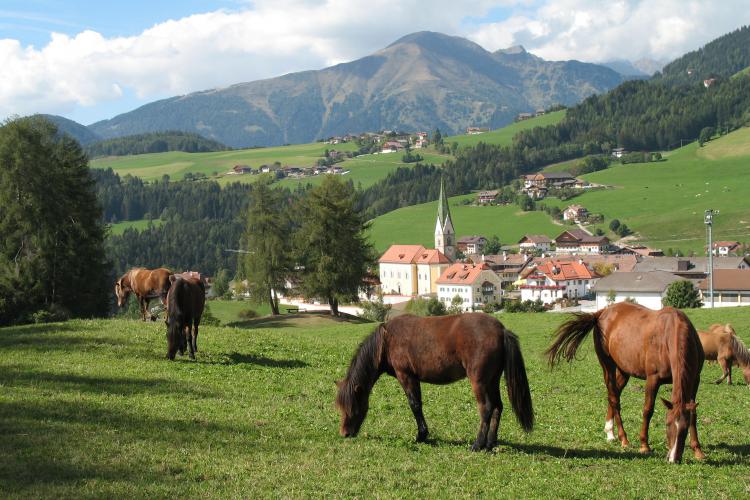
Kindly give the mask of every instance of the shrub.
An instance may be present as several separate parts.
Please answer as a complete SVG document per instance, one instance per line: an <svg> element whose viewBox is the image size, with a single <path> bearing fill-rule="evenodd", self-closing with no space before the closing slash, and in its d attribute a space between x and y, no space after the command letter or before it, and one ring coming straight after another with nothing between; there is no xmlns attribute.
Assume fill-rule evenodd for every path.
<svg viewBox="0 0 750 500"><path fill-rule="evenodd" d="M444 304L436 298L432 297L427 303L427 312L429 316L441 316L446 314L446 309Z"/></svg>
<svg viewBox="0 0 750 500"><path fill-rule="evenodd" d="M463 299L459 295L455 295L451 301L451 305L448 307L447 312L449 314L461 314L463 311Z"/></svg>
<svg viewBox="0 0 750 500"><path fill-rule="evenodd" d="M220 320L213 315L208 301L205 304L204 310L201 319L201 325L216 326L220 326L221 323Z"/></svg>
<svg viewBox="0 0 750 500"><path fill-rule="evenodd" d="M362 311L361 317L374 322L382 322L386 320L392 306L383 302L383 297L382 293L379 293L375 301L365 301L361 303Z"/></svg>
<svg viewBox="0 0 750 500"><path fill-rule="evenodd" d="M258 317L258 315L256 311L252 309L248 308L247 309L243 309L239 311L238 316L242 319L247 320L252 319Z"/></svg>
<svg viewBox="0 0 750 500"><path fill-rule="evenodd" d="M697 308L702 306L698 291L690 281L684 280L680 280L670 284L668 288L665 296L662 300L664 306L670 306L678 308Z"/></svg>
<svg viewBox="0 0 750 500"><path fill-rule="evenodd" d="M70 313L62 306L56 304L52 304L45 308L37 311L31 315L31 321L35 323L44 323L65 321L70 318Z"/></svg>

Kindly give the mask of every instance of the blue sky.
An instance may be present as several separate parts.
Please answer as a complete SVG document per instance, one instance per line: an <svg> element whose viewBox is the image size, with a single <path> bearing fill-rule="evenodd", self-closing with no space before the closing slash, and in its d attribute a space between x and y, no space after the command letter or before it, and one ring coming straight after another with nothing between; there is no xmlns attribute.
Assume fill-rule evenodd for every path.
<svg viewBox="0 0 750 500"><path fill-rule="evenodd" d="M705 0L461 0L299 0L123 1L1 0L0 5L0 118L41 112L62 115L88 125L161 98L304 70L315 69L365 56L414 31L429 30L467 37L491 51L521 43L534 54L549 60L576 59L592 62L648 58L668 61L750 21L746 0L709 1Z"/></svg>

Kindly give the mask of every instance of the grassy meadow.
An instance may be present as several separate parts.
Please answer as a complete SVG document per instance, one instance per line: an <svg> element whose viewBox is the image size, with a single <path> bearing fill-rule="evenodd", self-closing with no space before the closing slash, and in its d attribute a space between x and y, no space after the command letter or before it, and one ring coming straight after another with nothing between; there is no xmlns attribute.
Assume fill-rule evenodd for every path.
<svg viewBox="0 0 750 500"><path fill-rule="evenodd" d="M447 144L458 143L459 147L467 147L474 146L481 142L486 144L503 145L510 145L515 134L523 130L557 124L565 117L565 110L560 110L537 117L518 122L513 123L501 128L480 134L468 134L444 137L444 142Z"/></svg>
<svg viewBox="0 0 750 500"><path fill-rule="evenodd" d="M154 219L150 220L144 219L139 220L125 221L117 223L110 224L110 235L122 235L125 231L127 229L131 228L140 231L142 231L148 228L149 224L153 224L155 226L160 226L165 222L160 219Z"/></svg>
<svg viewBox="0 0 750 500"><path fill-rule="evenodd" d="M415 423L398 382L385 375L376 385L370 400L370 413L357 439L339 438L334 381L343 377L354 349L373 325L336 321L321 315L292 315L246 324L247 328L202 327L197 360L165 361L164 324L126 320L88 320L0 328L0 454L0 494L4 497L440 497L695 497L744 497L750 493L750 441L747 436L750 400L745 384L717 386L707 382L719 376L717 365L706 366L699 394L699 434L708 460L698 464L687 451L684 465L667 465L663 407L658 405L651 426L652 457L639 455L636 445L626 450L605 441L603 429L606 393L590 338L585 343L576 362L550 373L541 356L554 329L565 318L557 314L500 314L500 319L520 336L537 417L535 431L525 435L513 418L504 386L505 410L501 421L499 446L491 453L469 452L479 422L468 381L443 386L423 385L424 410L432 434L429 444L415 444ZM750 308L688 312L698 328L716 321L732 322L745 342L750 344ZM637 443L643 396L643 382L633 379L623 393L623 419L632 442ZM668 398L668 387L659 392Z"/></svg>

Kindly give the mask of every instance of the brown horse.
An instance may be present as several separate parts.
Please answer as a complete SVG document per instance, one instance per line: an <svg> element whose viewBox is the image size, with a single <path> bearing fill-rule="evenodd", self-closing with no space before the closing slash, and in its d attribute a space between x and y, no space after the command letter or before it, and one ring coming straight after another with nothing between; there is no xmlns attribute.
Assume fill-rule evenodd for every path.
<svg viewBox="0 0 750 500"><path fill-rule="evenodd" d="M620 442L624 448L629 445L620 414L620 394L631 376L645 380L645 399L640 439L642 453L649 453L648 434L649 423L654 411L654 403L659 387L666 383L673 383L671 402L661 398L668 409L666 423L669 462L673 463L681 461L688 429L691 437L691 446L697 459L704 459L698 439L696 423L696 398L704 356L698 335L689 319L679 310L669 307L656 311L634 304L624 302L615 304L594 313L579 313L559 327L556 339L546 352L551 365L555 365L563 358L572 361L578 348L589 332L594 330L594 346L604 373L604 379L608 392L608 405L605 427L608 441L615 440L613 429L616 422Z"/></svg>
<svg viewBox="0 0 750 500"><path fill-rule="evenodd" d="M731 371L733 364L742 367L745 381L750 387L750 352L741 340L737 337L735 332L731 325L714 324L709 327L709 332L699 331L698 332L705 354L706 360L718 361L723 371L723 376L714 382L719 385L725 378L728 384L732 385L732 378Z"/></svg>
<svg viewBox="0 0 750 500"><path fill-rule="evenodd" d="M160 268L153 270L142 268L133 268L116 281L115 286L115 291L118 307L122 307L126 304L131 292L135 294L138 299L141 311L143 321L146 321L150 300L159 297L165 308L167 304L166 299L167 293L170 287L170 277L173 273L165 268ZM150 315L152 321L156 321L156 315Z"/></svg>
<svg viewBox="0 0 750 500"><path fill-rule="evenodd" d="M194 360L197 347L198 330L205 303L205 288L202 280L186 275L177 274L169 277L171 285L168 292L167 303L168 316L167 321L168 328L167 333L167 341L168 345L167 356L170 360L174 360L177 350L182 355L188 345L190 358Z"/></svg>
<svg viewBox="0 0 750 500"><path fill-rule="evenodd" d="M345 379L336 383L339 387L336 403L341 415L340 434L345 437L356 436L368 412L369 397L374 384L383 372L396 377L405 392L418 427L417 442L425 442L428 435L428 428L423 415L420 382L447 384L469 377L477 401L480 418L479 432L471 450L491 449L496 445L499 422L503 407L500 395L499 384L502 373L506 371L506 387L515 414L523 429L528 432L533 428L533 410L525 368L517 337L493 317L482 313L469 313L461 315L422 318L411 315L403 315L378 326L361 344L353 357Z"/></svg>

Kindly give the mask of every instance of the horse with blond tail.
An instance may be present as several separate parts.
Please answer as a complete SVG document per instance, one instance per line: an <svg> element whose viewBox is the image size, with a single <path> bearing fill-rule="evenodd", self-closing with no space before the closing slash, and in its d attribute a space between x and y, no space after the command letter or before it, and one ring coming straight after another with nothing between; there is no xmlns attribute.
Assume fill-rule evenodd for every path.
<svg viewBox="0 0 750 500"><path fill-rule="evenodd" d="M696 330L683 312L670 307L655 311L639 305L624 302L615 304L594 313L577 313L558 328L555 340L546 352L551 367L558 364L563 358L570 362L574 359L578 348L592 329L595 350L604 374L604 380L608 393L608 405L604 428L609 442L616 440L613 431L616 424L619 440L623 447L629 446L620 412L620 394L631 376L645 380L645 398L640 438L640 452L651 453L648 441L648 431L658 389L663 384L672 384L671 401L661 398L667 409L666 427L668 450L667 460L671 463L680 463L688 431L690 435L690 445L697 460L705 458L698 442L696 405L695 400L699 385L704 355Z"/></svg>
<svg viewBox="0 0 750 500"><path fill-rule="evenodd" d="M731 370L733 365L741 366L745 381L750 387L750 352L740 338L736 336L736 332L728 322L726 325L720 324L712 324L707 332L702 331L698 331L699 336L705 353L706 360L717 361L722 369L722 376L715 381L716 384L721 384L726 378L728 385L732 385L732 377Z"/></svg>

